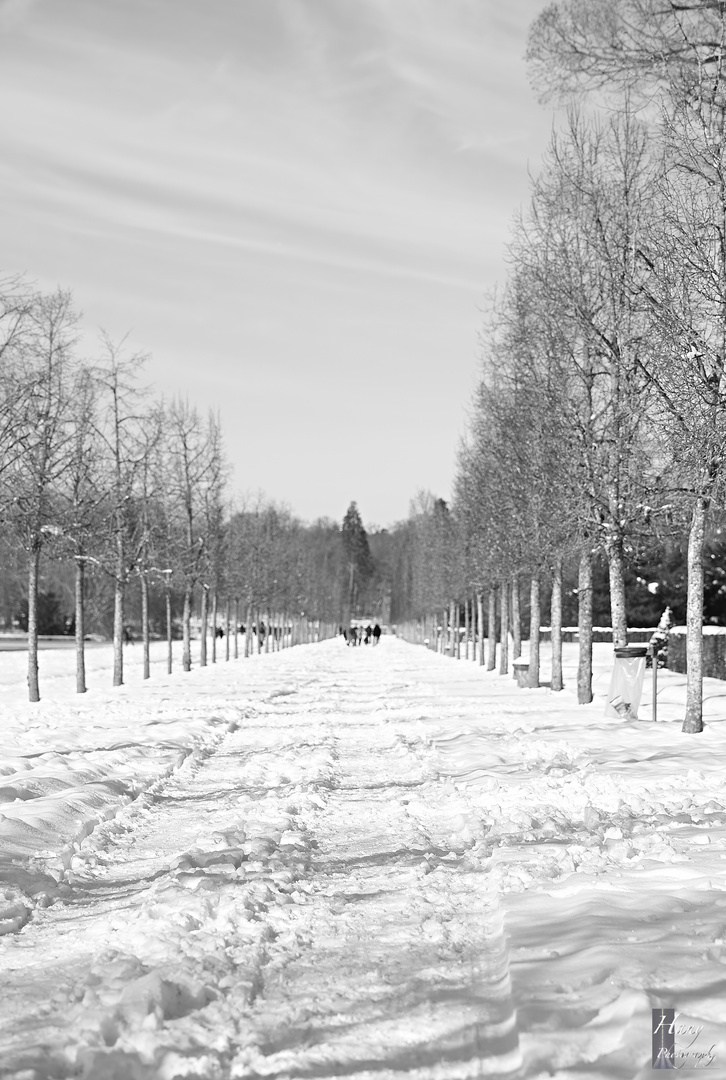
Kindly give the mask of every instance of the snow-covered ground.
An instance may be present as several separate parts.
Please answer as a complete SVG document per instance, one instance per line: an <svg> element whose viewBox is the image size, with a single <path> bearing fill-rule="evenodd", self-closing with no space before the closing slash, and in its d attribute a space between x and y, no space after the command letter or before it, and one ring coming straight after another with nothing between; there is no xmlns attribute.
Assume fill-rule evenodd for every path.
<svg viewBox="0 0 726 1080"><path fill-rule="evenodd" d="M25 1080L48 1078L307 1077L508 1077L635 1078L651 1073L651 1008L672 1006L679 1012L681 1064L708 1066L710 1077L726 1077L726 684L707 680L706 730L698 737L681 734L685 677L661 670L658 723L651 722L649 672L638 722L603 716L612 647L596 646L596 702L583 708L573 697L576 646L565 646L566 691L517 689L511 679L384 637L379 647L346 648L340 639L166 676L161 645L149 682L140 680L140 647L126 647L127 685L112 691L110 649L89 650L89 694L75 696L72 652L41 653L41 703L27 704L23 653L0 653L0 1075Z"/></svg>

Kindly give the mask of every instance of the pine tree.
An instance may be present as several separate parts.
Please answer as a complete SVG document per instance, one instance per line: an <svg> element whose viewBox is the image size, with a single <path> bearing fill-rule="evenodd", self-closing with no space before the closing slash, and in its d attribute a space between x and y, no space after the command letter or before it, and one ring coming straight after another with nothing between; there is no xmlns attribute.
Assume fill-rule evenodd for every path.
<svg viewBox="0 0 726 1080"><path fill-rule="evenodd" d="M355 501L352 501L342 522L341 535L348 571L348 619L355 613L364 588L373 574L374 566L369 547L367 535Z"/></svg>

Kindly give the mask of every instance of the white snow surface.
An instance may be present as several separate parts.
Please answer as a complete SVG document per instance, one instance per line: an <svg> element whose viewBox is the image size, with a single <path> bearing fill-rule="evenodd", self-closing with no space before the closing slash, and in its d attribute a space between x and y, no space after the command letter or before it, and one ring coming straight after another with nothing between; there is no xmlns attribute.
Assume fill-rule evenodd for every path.
<svg viewBox="0 0 726 1080"><path fill-rule="evenodd" d="M340 639L166 675L160 646L149 682L140 679L141 649L126 647L127 685L111 690L111 648L89 650L89 693L75 696L73 652L41 652L41 703L26 703L25 653L0 653L0 1076L21 1080L79 1077L95 1080L368 1077L458 1078L473 1077L639 1078L651 1075L651 1008L676 1008L680 1024L701 1028L681 1064L709 1065L709 1077L726 1077L726 683L706 679L705 732L683 735L685 676L659 671L658 722L651 721L649 672L637 721L603 716L613 646L596 644L595 702L579 707L574 691L577 645L564 645L566 689L517 689L513 679L385 637L379 646L347 648Z"/></svg>

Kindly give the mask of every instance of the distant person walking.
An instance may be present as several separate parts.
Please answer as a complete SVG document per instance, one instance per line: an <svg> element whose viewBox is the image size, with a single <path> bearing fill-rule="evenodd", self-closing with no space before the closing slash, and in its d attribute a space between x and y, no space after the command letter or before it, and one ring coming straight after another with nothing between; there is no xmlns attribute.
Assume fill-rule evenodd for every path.
<svg viewBox="0 0 726 1080"><path fill-rule="evenodd" d="M380 624L376 623L373 628L372 632L373 638L373 644L378 645L381 634L381 629Z"/></svg>

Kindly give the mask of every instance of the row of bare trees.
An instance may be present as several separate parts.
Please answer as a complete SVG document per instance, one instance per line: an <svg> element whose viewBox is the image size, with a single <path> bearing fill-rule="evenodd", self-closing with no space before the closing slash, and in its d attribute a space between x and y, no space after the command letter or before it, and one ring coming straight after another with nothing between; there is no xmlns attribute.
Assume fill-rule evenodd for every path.
<svg viewBox="0 0 726 1080"><path fill-rule="evenodd" d="M242 620L246 626L292 625L293 617L299 617L326 628L324 636L328 636L328 627L338 627L344 604L344 555L340 526L332 520L321 519L308 526L294 516L289 509L257 495L232 514L225 532L224 562L219 580L225 599L225 609L233 612L235 625ZM248 656L253 639L247 634L244 647Z"/></svg>
<svg viewBox="0 0 726 1080"><path fill-rule="evenodd" d="M129 637L130 608L141 634L144 678L150 677L151 609L163 599L169 671L172 663L172 636L181 625L183 670L192 666L192 635L200 623L200 664L207 665L209 633L214 663L220 623L235 643L244 619L246 654L255 649L328 636L348 616L351 567L355 569L356 596L361 603L373 570L364 529L354 503L348 513L354 528L323 519L309 526L261 495L234 507L227 493L228 473L219 421L213 414L203 417L186 400L155 400L142 382L145 358L103 336L92 360L79 356L79 318L69 292L40 293L19 276L0 280L0 490L4 591L9 577L22 573L27 604L29 698L39 701L39 593L41 573L55 580L72 565L78 692L85 692L86 598L99 589L113 597L114 686L124 682L124 643Z"/></svg>
<svg viewBox="0 0 726 1080"><path fill-rule="evenodd" d="M38 660L38 592L41 557L72 560L75 566L75 629L77 648L77 690L85 691L84 639L86 578L90 572L105 574L113 585L114 686L123 683L123 648L127 591L132 578L141 582L145 674L149 663L148 597L150 580L162 581L168 591L174 580L184 595L184 667L189 668L189 630L193 587L210 568L221 535L224 468L220 427L215 417L201 418L196 410L183 400L153 401L138 381L144 358L102 337L99 354L91 362L78 356L78 317L69 292L39 293L18 277L0 282L0 505L5 547L23 550L27 577L29 661L28 678L30 701L39 701Z"/></svg>
<svg viewBox="0 0 726 1080"><path fill-rule="evenodd" d="M169 671L171 667L172 599L181 603L182 669L190 671L193 615L201 610L201 663L206 665L209 622L215 635L218 603L224 603L227 623L231 621L231 604L242 598L248 626L255 620L258 642L264 639L263 629L276 628L275 642L307 612L313 619L337 621L340 605L337 566L343 559L339 526L327 521L306 528L288 512L259 497L253 506L232 513L225 487L228 473L219 422L213 414L203 418L186 400L155 401L141 382L145 358L104 337L93 360L82 359L78 352L79 318L68 291L41 294L21 278L0 281L0 514L6 575L18 564L24 567L29 651L28 683L30 701L39 701L38 642L38 599L41 568L73 564L77 691L85 692L86 598L91 582L101 579L113 595L114 686L123 684L130 593L140 599L144 678L150 675L150 599L164 596ZM307 641L309 632L303 627L296 638Z"/></svg>
<svg viewBox="0 0 726 1080"><path fill-rule="evenodd" d="M561 622L563 560L577 560L581 654L578 687L580 701L591 701L592 559L602 553L607 559L614 645L627 644L626 565L645 542L679 529L688 534L687 664L688 684L684 732L702 730L703 554L711 517L724 509L726 462L726 5L708 0L613 0L608 5L563 0L549 5L530 28L529 51L533 79L544 95L567 106L525 210L514 224L506 283L492 304L483 335L484 374L473 405L470 432L460 456L452 514L429 509L419 528L422 538L434 528L436 539L425 541L438 572L422 574L432 612L455 598L489 593L489 624L495 619L494 596L499 593L499 619L506 627L522 576L529 581L531 685L538 685L539 590L546 574L552 583L553 687L561 685L558 626ZM434 553L454 525L457 538L444 569Z"/></svg>

